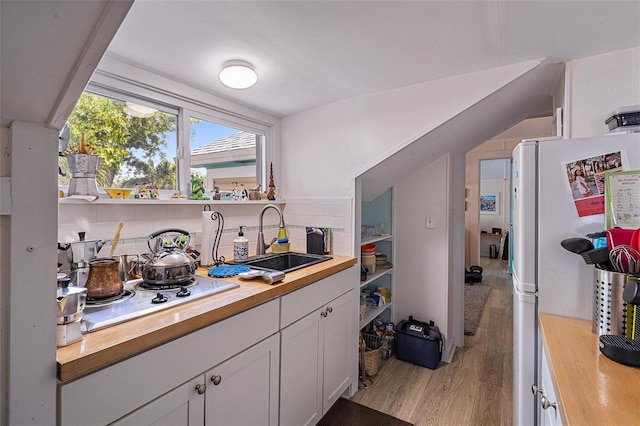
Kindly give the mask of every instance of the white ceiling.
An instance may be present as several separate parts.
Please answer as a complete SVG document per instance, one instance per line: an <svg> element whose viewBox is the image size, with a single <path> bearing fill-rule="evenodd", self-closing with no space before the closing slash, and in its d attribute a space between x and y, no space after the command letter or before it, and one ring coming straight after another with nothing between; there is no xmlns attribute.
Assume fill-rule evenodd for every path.
<svg viewBox="0 0 640 426"><path fill-rule="evenodd" d="M640 1L263 1L162 1L136 0L108 49L107 54L208 92L271 114L282 117L350 97L544 57L559 62L590 56L640 45ZM223 63L232 59L242 59L252 63L259 75L258 85L246 90L227 89L218 82L217 75Z"/></svg>
<svg viewBox="0 0 640 426"><path fill-rule="evenodd" d="M108 1L104 0L84 1L50 0L42 1L0 0L0 67L1 71L0 86L0 125L4 127L16 120L35 123L43 123L49 127L60 129L63 125L131 5L132 0Z"/></svg>

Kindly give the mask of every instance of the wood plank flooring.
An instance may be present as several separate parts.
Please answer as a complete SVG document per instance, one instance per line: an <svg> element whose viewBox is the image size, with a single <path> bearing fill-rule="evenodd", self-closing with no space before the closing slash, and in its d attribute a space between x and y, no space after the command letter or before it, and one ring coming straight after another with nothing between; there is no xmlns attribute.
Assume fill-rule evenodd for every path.
<svg viewBox="0 0 640 426"><path fill-rule="evenodd" d="M507 261L482 257L481 265L484 269L482 283L493 287L485 306L476 336L464 336L464 347L457 348L450 364L441 363L434 371L398 360L393 357L386 361L368 389L360 389L351 400L420 426L433 425L453 426L458 425L512 425L512 344L513 340L512 325L512 287Z"/></svg>

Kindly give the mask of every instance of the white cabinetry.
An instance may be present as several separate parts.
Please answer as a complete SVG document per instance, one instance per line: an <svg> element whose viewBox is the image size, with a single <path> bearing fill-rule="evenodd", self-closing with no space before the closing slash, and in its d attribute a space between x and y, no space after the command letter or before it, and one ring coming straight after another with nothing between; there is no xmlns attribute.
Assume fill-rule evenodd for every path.
<svg viewBox="0 0 640 426"><path fill-rule="evenodd" d="M206 373L204 382L206 386L205 399L205 425L278 425L278 385L279 347L280 343L277 334L214 368Z"/></svg>
<svg viewBox="0 0 640 426"><path fill-rule="evenodd" d="M69 383L60 386L58 401L59 424L109 424L121 418L122 424L145 424L155 418L162 424L203 424L205 420L212 424L216 423L215 400L213 404L214 415L210 417L204 403L214 398L223 398L225 409L218 412L219 416L227 425L230 411L240 409L232 415L245 416L247 403L258 406L261 413L265 413L265 398L270 402L268 416L261 418L260 424L275 423L274 418L277 414L277 391L280 300L273 300L121 362ZM220 396L206 380L211 378L206 373L217 372L223 379L220 384L232 389ZM243 365L251 372L263 366L266 371L256 377L235 372ZM253 392L249 403L244 395L249 389ZM228 401L232 398L236 398L233 404ZM247 418L244 424L251 424ZM179 419L176 423L168 420ZM263 395L268 390L269 396Z"/></svg>
<svg viewBox="0 0 640 426"><path fill-rule="evenodd" d="M278 336L274 335L195 378L149 403L113 424L120 426L155 424L188 425L278 425L278 364L279 342Z"/></svg>
<svg viewBox="0 0 640 426"><path fill-rule="evenodd" d="M356 288L357 268L351 267L271 301L76 380L58 386L58 424L107 424L130 425L154 424L189 425L238 425L315 424L344 392L352 394L357 390L357 293Z"/></svg>
<svg viewBox="0 0 640 426"><path fill-rule="evenodd" d="M541 375L541 383L542 389L538 390L539 394L537 400L540 408L538 412L541 426L562 426L562 423L559 404L557 400L546 355L544 350L542 350Z"/></svg>
<svg viewBox="0 0 640 426"><path fill-rule="evenodd" d="M283 297L282 302L282 312L280 388L280 425L304 425L317 423L339 397L351 387L357 374L357 365L355 361L357 356L356 299L353 283L358 273L354 267L346 270Z"/></svg>
<svg viewBox="0 0 640 426"><path fill-rule="evenodd" d="M123 426L133 426L157 424L176 425L194 425L203 424L204 418L204 401L202 396L198 394L196 387L202 383L202 376L186 383L158 398L132 413L117 421L112 425Z"/></svg>

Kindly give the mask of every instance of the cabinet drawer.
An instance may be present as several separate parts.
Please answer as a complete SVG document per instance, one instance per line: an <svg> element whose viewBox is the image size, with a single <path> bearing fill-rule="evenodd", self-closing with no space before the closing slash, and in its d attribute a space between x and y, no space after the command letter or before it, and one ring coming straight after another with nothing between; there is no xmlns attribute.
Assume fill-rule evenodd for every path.
<svg viewBox="0 0 640 426"><path fill-rule="evenodd" d="M273 300L143 353L59 387L58 400L59 424L107 424L127 414L216 365L262 340L278 332L279 300Z"/></svg>
<svg viewBox="0 0 640 426"><path fill-rule="evenodd" d="M281 322L280 327L284 328L294 322L345 293L355 287L354 283L358 283L358 275L355 267L351 267L293 292L282 297L281 302Z"/></svg>

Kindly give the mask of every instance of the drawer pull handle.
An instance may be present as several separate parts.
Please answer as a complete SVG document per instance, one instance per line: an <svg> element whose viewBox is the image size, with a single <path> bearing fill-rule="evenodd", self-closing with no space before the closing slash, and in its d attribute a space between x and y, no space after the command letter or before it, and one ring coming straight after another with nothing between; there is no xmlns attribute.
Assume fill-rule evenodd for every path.
<svg viewBox="0 0 640 426"><path fill-rule="evenodd" d="M544 392L543 389L538 387L538 386L534 384L531 388L532 394L535 395L539 393L542 394Z"/></svg>
<svg viewBox="0 0 640 426"><path fill-rule="evenodd" d="M205 393L206 389L206 385L204 384L197 384L195 387L196 390L199 395L201 395Z"/></svg>
<svg viewBox="0 0 640 426"><path fill-rule="evenodd" d="M546 396L543 395L541 398L541 405L544 410L546 410L551 407L557 410L557 403L555 402L551 403Z"/></svg>
<svg viewBox="0 0 640 426"><path fill-rule="evenodd" d="M211 380L215 386L219 385L221 382L221 376L219 375L213 375L211 378Z"/></svg>

